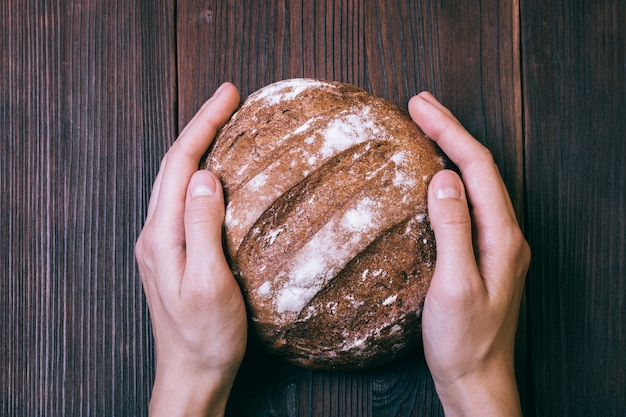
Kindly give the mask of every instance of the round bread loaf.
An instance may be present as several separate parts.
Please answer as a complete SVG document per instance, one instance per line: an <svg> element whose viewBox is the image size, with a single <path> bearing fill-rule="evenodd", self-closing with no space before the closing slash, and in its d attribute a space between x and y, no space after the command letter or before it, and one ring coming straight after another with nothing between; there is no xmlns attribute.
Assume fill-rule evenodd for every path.
<svg viewBox="0 0 626 417"><path fill-rule="evenodd" d="M361 368L380 364L398 356L420 343L422 307L435 264L435 246L427 215L427 189L430 178L445 165L434 145L419 129L406 113L390 103L349 85L312 79L292 79L271 84L250 95L233 117L219 132L207 158L206 167L217 175L223 184L227 204L225 222L225 250L248 305L252 325L269 350L298 365L322 369Z"/></svg>

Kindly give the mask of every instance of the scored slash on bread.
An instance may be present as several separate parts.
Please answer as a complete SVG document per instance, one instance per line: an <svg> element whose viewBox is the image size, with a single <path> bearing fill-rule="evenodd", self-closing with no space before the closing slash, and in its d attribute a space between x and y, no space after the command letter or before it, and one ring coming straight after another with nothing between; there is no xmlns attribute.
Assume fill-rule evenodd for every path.
<svg viewBox="0 0 626 417"><path fill-rule="evenodd" d="M271 84L250 95L231 119L219 132L207 158L206 167L217 175L224 187L226 202L225 249L234 273L241 285L254 328L268 349L290 361L308 367L327 369L360 368L377 365L404 353L419 344L421 309L435 264L434 238L427 219L427 191L430 178L445 165L442 156L406 113L390 103L347 84L311 79L292 79Z"/></svg>

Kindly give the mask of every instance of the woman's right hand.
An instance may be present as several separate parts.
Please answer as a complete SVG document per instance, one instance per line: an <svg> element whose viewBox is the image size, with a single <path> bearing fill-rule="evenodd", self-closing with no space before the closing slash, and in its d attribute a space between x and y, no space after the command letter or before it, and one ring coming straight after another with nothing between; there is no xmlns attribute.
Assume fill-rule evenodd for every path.
<svg viewBox="0 0 626 417"><path fill-rule="evenodd" d="M522 415L514 371L514 345L521 297L530 259L530 249L520 229L508 193L493 159L488 150L468 133L454 116L429 93L421 93L410 101L409 110L413 119L430 138L435 141L460 170L462 179L455 172L448 170L441 171L432 179L429 189L429 216L437 244L437 258L435 270L423 309L422 326L425 356L446 415L507 416Z"/></svg>

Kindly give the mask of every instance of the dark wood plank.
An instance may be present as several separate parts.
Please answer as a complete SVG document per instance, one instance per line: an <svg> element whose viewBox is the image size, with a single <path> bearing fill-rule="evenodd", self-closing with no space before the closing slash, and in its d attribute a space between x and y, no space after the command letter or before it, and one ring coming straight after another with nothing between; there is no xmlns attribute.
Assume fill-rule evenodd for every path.
<svg viewBox="0 0 626 417"><path fill-rule="evenodd" d="M373 399L371 416L444 416L438 399L434 394L434 386L421 351L412 357L408 357L388 365L383 368L373 371L370 377L372 381Z"/></svg>
<svg viewBox="0 0 626 417"><path fill-rule="evenodd" d="M0 362L0 415L145 415L154 372L150 365L152 337L133 254L134 241L143 222L148 193L160 158L175 134L172 58L173 2L62 2L44 1L35 3L2 1L1 96L2 150L0 158L2 217L0 246L2 274L0 296L2 312Z"/></svg>
<svg viewBox="0 0 626 417"><path fill-rule="evenodd" d="M239 87L243 98L260 87L280 79L305 76L332 79L354 84L405 107L411 96L424 89L431 90L451 108L476 136L492 148L512 192L515 205L521 211L523 183L521 113L518 36L518 9L515 2L493 0L447 3L435 1L292 1L260 3L255 1L178 1L178 81L180 126L187 122L222 81L232 81ZM242 369L231 399L230 415L316 415L342 416L443 415L422 355L417 353L396 365L359 373L330 373L302 370L264 356L253 347ZM267 372L270 362L277 371Z"/></svg>
<svg viewBox="0 0 626 417"><path fill-rule="evenodd" d="M524 0L522 4L525 136L527 145L527 223L533 258L528 284L529 348L532 353L532 380L536 414L542 416L562 415L575 416L623 416L626 412L626 285L626 144L624 140L626 99L626 3L620 0L592 1L544 1Z"/></svg>

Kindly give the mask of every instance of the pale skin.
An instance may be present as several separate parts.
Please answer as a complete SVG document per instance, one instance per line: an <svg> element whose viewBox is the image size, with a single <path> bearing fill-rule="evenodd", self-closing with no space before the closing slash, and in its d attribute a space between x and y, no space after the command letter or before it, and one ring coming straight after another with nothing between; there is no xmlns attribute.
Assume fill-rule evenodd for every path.
<svg viewBox="0 0 626 417"><path fill-rule="evenodd" d="M429 215L437 243L437 263L423 311L423 335L425 356L446 414L450 416L521 416L520 403L514 374L514 340L523 285L530 258L530 251L517 222L507 191L489 152L465 130L452 114L428 93L421 93L410 101L409 110L413 119L442 149L459 168L462 178L452 171L443 170L434 177L429 187ZM136 243L136 256L151 316L156 349L156 376L150 403L150 416L221 416L245 351L247 330L245 305L239 288L228 267L221 245L224 199L219 180L208 171L197 171L198 163L219 129L236 109L240 98L236 88L227 82L204 105L183 131L163 159L154 184L144 227Z"/></svg>

